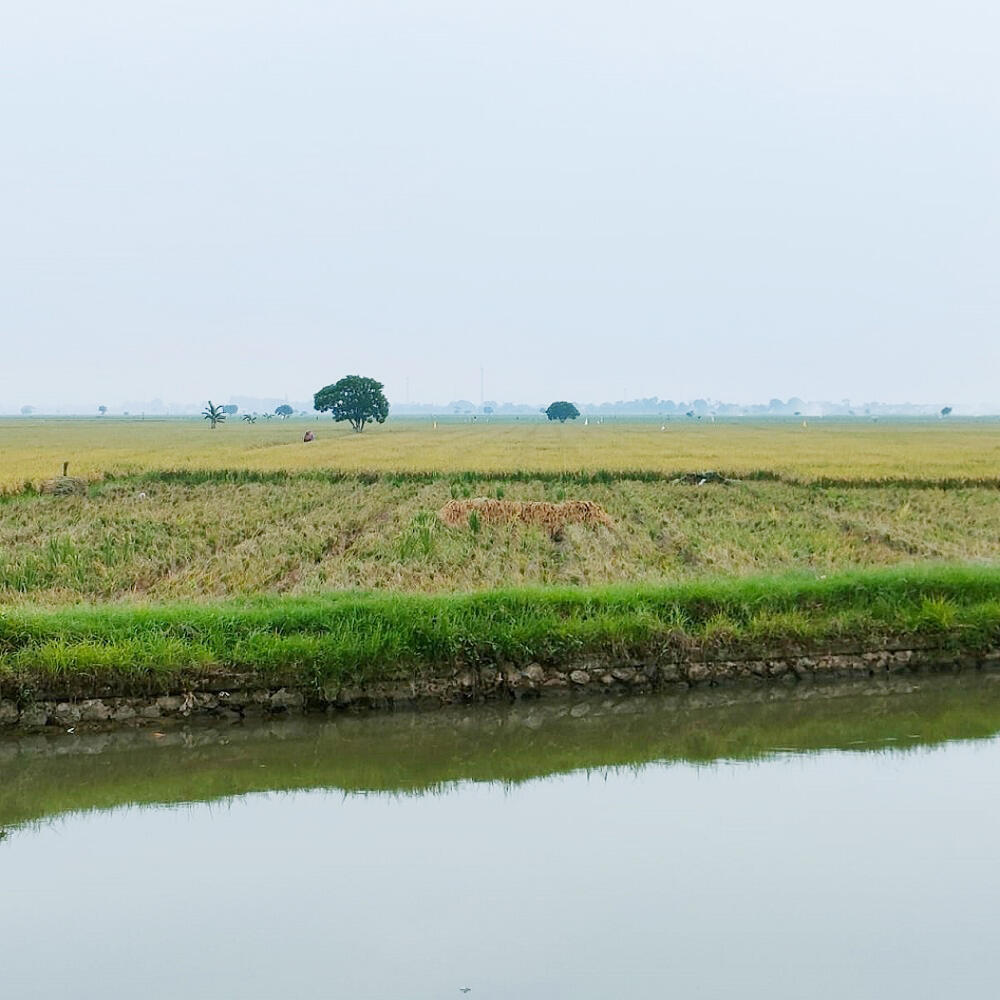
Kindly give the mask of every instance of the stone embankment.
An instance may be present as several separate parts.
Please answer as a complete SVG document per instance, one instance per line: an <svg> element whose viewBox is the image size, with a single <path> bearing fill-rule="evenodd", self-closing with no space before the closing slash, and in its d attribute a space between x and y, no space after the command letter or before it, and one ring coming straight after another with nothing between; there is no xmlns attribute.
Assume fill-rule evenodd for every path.
<svg viewBox="0 0 1000 1000"><path fill-rule="evenodd" d="M264 688L250 675L208 678L186 691L157 695L116 695L112 690L95 690L90 698L71 698L57 691L22 692L20 698L0 697L0 728L41 729L46 727L89 728L153 724L158 720L210 717L228 721L304 712L358 709L389 709L461 702L479 702L568 695L674 692L736 684L812 684L835 680L877 678L924 673L962 673L1000 669L1000 649L965 653L927 647L872 651L790 654L758 659L711 659L677 662L615 663L585 660L557 666L500 664L394 681L323 689L286 687Z"/></svg>

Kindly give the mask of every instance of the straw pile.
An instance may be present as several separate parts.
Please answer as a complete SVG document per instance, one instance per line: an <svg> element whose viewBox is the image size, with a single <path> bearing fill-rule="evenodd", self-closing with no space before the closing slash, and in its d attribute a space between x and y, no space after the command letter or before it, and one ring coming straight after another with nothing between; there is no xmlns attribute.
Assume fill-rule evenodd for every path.
<svg viewBox="0 0 1000 1000"><path fill-rule="evenodd" d="M66 476L58 476L42 482L40 487L41 493L60 496L75 495L87 495L87 483L85 479Z"/></svg>
<svg viewBox="0 0 1000 1000"><path fill-rule="evenodd" d="M454 527L469 524L470 515L475 513L481 524L499 524L522 523L540 526L557 536L568 524L600 525L611 526L611 519L600 505L591 501L572 500L556 503L552 502L504 500L486 498L452 499L439 512L439 516L444 523Z"/></svg>

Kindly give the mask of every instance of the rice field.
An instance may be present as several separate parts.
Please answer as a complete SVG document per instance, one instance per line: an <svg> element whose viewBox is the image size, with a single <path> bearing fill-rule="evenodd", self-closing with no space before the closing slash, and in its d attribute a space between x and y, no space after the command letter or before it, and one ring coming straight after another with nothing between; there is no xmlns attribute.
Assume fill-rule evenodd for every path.
<svg viewBox="0 0 1000 1000"><path fill-rule="evenodd" d="M417 472L448 475L468 471L499 475L519 470L548 473L639 470L664 474L713 469L740 477L761 469L800 482L827 479L1000 479L1000 420L896 420L791 418L764 420L612 419L557 425L539 418L476 420L392 419L359 435L327 419L276 420L249 425L234 419L214 430L198 419L64 419L0 418L0 492L14 492L60 473L64 461L70 462L70 474L94 480L168 469L195 470L241 469L263 471ZM305 445L301 440L306 428L315 431L318 440Z"/></svg>
<svg viewBox="0 0 1000 1000"><path fill-rule="evenodd" d="M470 480L464 477L330 479L302 474L277 477L149 476L92 484L88 496L23 494L0 503L0 605L207 599L261 595L310 595L336 590L431 593L477 591L520 586L634 584L795 572L819 576L847 569L934 563L1000 563L1000 490L994 487L808 486L766 480L704 484L623 478L582 483L555 478ZM527 500L559 505L578 498L597 503L610 519L559 527L508 520L492 522L468 504L469 515L446 524L439 515L478 495L514 508Z"/></svg>
<svg viewBox="0 0 1000 1000"><path fill-rule="evenodd" d="M210 428L195 420L8 420L0 421L0 685L17 693L68 670L91 686L153 673L166 685L187 683L200 672L237 666L271 677L393 676L407 664L435 670L471 656L569 657L589 648L596 656L641 655L672 636L679 641L816 642L847 639L877 650L887 637L931 633L970 650L996 641L1000 562L1000 421L670 421L622 421L556 426L540 421L393 421L357 435L328 421L298 420ZM72 493L38 491L66 462L81 481ZM301 442L306 427L319 433L312 445Z"/></svg>

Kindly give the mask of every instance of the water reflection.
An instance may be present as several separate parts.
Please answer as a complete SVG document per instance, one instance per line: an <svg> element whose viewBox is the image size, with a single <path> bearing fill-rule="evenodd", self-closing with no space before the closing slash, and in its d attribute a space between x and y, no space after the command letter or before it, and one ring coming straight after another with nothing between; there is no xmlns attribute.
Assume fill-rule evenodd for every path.
<svg viewBox="0 0 1000 1000"><path fill-rule="evenodd" d="M204 725L98 733L57 733L0 739L0 828L66 813L128 804L194 802L263 791L334 788L349 792L425 793L465 781L511 783L578 770L641 766L658 760L698 763L834 748L852 750L900 748L991 736L1000 730L1000 677L989 675L810 686L802 685L696 691L683 696L543 701L505 706L475 706L418 713L295 718L234 726Z"/></svg>
<svg viewBox="0 0 1000 1000"><path fill-rule="evenodd" d="M1000 823L1000 701L996 682L921 682L918 690L877 693L775 690L687 700L563 703L221 729L209 728L6 741L0 750L0 815L13 833L0 846L0 965L5 996L39 998L274 998L324 996L365 1000L600 998L924 998L993 996L996 979L993 921L1000 880L995 848Z"/></svg>

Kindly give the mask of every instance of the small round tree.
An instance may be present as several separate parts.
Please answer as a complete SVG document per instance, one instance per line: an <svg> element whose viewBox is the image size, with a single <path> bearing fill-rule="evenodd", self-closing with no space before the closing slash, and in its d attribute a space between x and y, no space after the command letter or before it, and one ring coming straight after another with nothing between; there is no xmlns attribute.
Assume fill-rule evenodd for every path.
<svg viewBox="0 0 1000 1000"><path fill-rule="evenodd" d="M275 414L285 419L291 416L294 412L292 407L288 404L282 404L275 408Z"/></svg>
<svg viewBox="0 0 1000 1000"><path fill-rule="evenodd" d="M330 411L335 421L348 421L356 432L360 433L368 422L385 423L390 405L382 391L383 384L373 379L356 375L349 375L332 384L320 389L314 396L314 407L317 411L324 412Z"/></svg>
<svg viewBox="0 0 1000 1000"><path fill-rule="evenodd" d="M571 402L563 401L555 401L544 411L550 421L558 420L560 423L564 422L568 419L574 419L578 418L580 414L577 408Z"/></svg>

